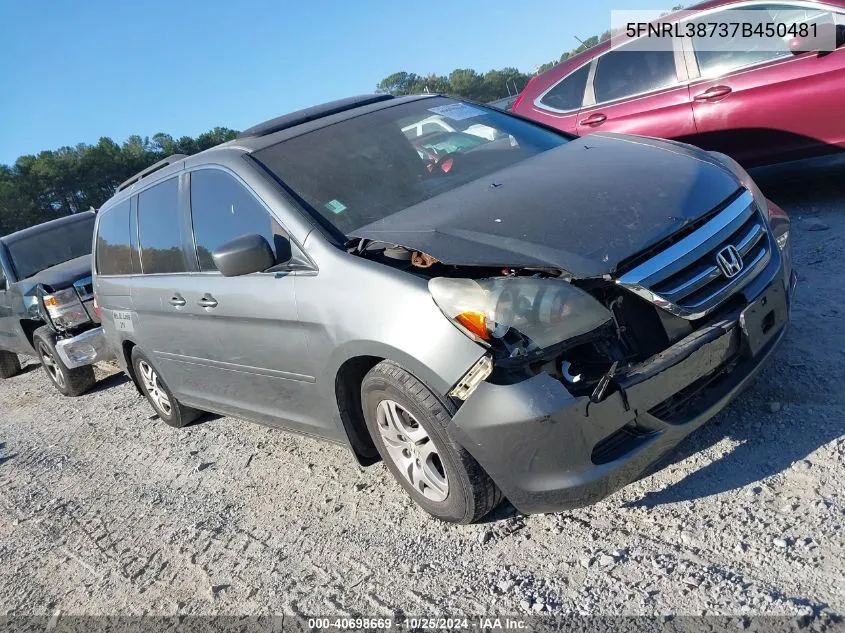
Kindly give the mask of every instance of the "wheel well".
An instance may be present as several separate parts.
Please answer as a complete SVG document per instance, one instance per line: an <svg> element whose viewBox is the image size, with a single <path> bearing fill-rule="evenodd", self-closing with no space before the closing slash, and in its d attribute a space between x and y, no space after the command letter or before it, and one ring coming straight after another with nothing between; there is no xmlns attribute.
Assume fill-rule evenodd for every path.
<svg viewBox="0 0 845 633"><path fill-rule="evenodd" d="M340 416L354 452L360 464L366 467L379 461L380 457L367 428L363 412L361 400L361 386L364 376L376 365L384 359L372 356L362 356L349 359L342 364L336 376L335 389Z"/></svg>
<svg viewBox="0 0 845 633"><path fill-rule="evenodd" d="M38 328L44 325L44 323L40 321L30 320L21 320L20 323L23 331L29 344L34 347L33 343L34 333Z"/></svg>
<svg viewBox="0 0 845 633"><path fill-rule="evenodd" d="M122 343L122 350L128 374L135 385L137 390L142 393L136 376L131 358L132 350L136 344L129 340L124 340Z"/></svg>

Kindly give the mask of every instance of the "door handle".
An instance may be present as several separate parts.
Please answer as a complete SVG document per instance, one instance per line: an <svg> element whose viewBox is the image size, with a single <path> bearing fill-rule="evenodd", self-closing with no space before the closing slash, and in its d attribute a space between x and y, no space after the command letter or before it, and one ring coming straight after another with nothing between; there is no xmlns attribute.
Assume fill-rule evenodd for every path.
<svg viewBox="0 0 845 633"><path fill-rule="evenodd" d="M707 89L703 92L698 94L692 98L696 101L706 101L717 100L727 95L733 91L729 86L717 85Z"/></svg>
<svg viewBox="0 0 845 633"><path fill-rule="evenodd" d="M198 306L205 308L215 308L218 304L217 300L212 296L207 293L198 301Z"/></svg>
<svg viewBox="0 0 845 633"><path fill-rule="evenodd" d="M172 296L169 301L170 305L177 307L181 307L185 306L187 302L182 296L182 295L177 293Z"/></svg>
<svg viewBox="0 0 845 633"><path fill-rule="evenodd" d="M603 123L607 118L607 116L601 113L596 113L591 115L587 118L579 122L582 125L597 126Z"/></svg>

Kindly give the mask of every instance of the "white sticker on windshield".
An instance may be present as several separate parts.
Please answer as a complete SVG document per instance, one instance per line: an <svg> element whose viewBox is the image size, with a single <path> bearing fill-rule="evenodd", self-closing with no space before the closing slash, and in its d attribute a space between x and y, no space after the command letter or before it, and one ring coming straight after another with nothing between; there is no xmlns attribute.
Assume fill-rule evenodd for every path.
<svg viewBox="0 0 845 633"><path fill-rule="evenodd" d="M458 121L487 114L484 110L460 102L431 108L427 110L447 118Z"/></svg>
<svg viewBox="0 0 845 633"><path fill-rule="evenodd" d="M347 209L346 205L335 199L334 199L325 204L325 207L330 211L335 214L339 214Z"/></svg>
<svg viewBox="0 0 845 633"><path fill-rule="evenodd" d="M129 311L122 311L114 310L112 311L115 327L119 331L134 332L134 328L132 320L132 313Z"/></svg>

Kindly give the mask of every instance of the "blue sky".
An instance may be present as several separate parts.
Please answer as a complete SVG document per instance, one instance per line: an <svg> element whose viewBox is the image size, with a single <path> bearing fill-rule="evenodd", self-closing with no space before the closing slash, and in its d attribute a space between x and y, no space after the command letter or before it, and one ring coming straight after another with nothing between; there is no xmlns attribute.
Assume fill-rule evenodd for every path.
<svg viewBox="0 0 845 633"><path fill-rule="evenodd" d="M18 156L82 142L94 143L103 135L122 143L131 134L150 136L158 132L194 136L217 125L240 129L288 111L340 97L372 91L379 80L395 71L445 74L459 66L484 71L511 65L527 72L577 45L574 35L584 38L609 28L611 8L655 9L671 6L675 1L639 0L629 8L618 0L593 0L589 2L533 0L522 1L468 0L417 2L366 0L187 1L57 0L42 2L0 0L0 163L12 164Z"/></svg>

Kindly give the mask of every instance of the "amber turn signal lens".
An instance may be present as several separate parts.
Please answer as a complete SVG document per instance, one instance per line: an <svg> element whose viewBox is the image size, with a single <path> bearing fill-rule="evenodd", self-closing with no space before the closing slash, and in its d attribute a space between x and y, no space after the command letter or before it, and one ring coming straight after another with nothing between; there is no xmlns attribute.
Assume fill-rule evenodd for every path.
<svg viewBox="0 0 845 633"><path fill-rule="evenodd" d="M471 332L484 340L490 340L490 333L487 327L485 314L474 312L463 312L455 317L458 322Z"/></svg>
<svg viewBox="0 0 845 633"><path fill-rule="evenodd" d="M44 297L43 301L44 301L45 306L56 306L58 305L58 301L56 297L54 296L49 296L49 295Z"/></svg>

